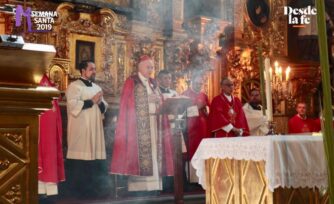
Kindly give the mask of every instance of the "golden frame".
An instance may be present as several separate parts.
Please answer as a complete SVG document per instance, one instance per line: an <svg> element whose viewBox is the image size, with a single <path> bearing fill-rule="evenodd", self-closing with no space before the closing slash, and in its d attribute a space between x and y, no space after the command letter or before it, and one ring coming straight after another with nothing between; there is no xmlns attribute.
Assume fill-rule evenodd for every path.
<svg viewBox="0 0 334 204"><path fill-rule="evenodd" d="M95 44L94 50L94 54L96 69L97 72L101 72L103 70L101 62L102 62L102 42L101 44L102 39L101 37L95 36L90 36L73 33L71 34L70 35L70 59L71 63L70 70L70 74L74 76L80 76L80 72L76 69L76 54L77 47L76 49L77 41L83 41L93 43Z"/></svg>

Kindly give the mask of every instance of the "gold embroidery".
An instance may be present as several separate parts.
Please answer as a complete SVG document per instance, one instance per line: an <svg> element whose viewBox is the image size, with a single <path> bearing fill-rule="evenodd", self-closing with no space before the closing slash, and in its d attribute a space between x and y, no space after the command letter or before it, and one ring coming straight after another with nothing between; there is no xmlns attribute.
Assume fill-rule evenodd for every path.
<svg viewBox="0 0 334 204"><path fill-rule="evenodd" d="M140 175L145 176L149 176L153 175L152 149L151 142L150 121L148 101L148 96L146 88L142 84L138 83L135 87L135 99L137 127L138 148L139 150L139 159Z"/></svg>

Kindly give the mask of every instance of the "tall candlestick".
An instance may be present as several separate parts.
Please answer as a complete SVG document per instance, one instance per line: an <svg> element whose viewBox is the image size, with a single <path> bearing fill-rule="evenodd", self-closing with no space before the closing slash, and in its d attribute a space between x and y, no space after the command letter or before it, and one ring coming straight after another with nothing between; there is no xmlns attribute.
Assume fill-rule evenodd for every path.
<svg viewBox="0 0 334 204"><path fill-rule="evenodd" d="M265 66L265 73L266 77L265 84L266 102L267 108L267 117L268 121L273 121L273 117L272 100L271 82L270 79L270 60L269 58L265 58L264 62Z"/></svg>

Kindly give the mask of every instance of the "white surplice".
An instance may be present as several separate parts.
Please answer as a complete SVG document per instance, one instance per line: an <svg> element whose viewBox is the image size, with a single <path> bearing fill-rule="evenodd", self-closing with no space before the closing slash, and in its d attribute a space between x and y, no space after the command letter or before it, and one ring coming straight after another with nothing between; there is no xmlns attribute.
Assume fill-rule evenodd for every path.
<svg viewBox="0 0 334 204"><path fill-rule="evenodd" d="M250 131L250 135L255 136L262 136L267 134L268 132L268 123L267 118L263 115L263 111L261 110L255 110L249 103L245 103L243 107L243 108L247 121Z"/></svg>
<svg viewBox="0 0 334 204"><path fill-rule="evenodd" d="M102 91L100 87L93 82L91 87L87 86L80 80L76 80L70 84L66 92L67 104L68 125L67 136L68 145L67 156L68 159L88 160L106 159L106 152L104 134L102 119L103 119L103 115L100 110L97 104L94 104L91 108L83 109L84 104L84 100L90 99L100 91ZM105 111L106 111L108 104L103 98L102 100L105 106Z"/></svg>

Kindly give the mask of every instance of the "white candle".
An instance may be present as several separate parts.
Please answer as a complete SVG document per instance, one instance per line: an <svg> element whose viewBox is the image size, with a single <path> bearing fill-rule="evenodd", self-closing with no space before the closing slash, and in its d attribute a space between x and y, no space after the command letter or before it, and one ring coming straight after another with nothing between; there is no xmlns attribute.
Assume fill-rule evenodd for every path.
<svg viewBox="0 0 334 204"><path fill-rule="evenodd" d="M286 81L290 80L289 79L289 75L291 70L289 66L288 66L286 70L286 74L285 72L286 76Z"/></svg>
<svg viewBox="0 0 334 204"><path fill-rule="evenodd" d="M272 100L271 82L270 79L270 60L269 58L265 58L264 62L265 66L265 73L266 77L265 84L266 101L267 109L267 117L268 121L273 121L273 117Z"/></svg>

